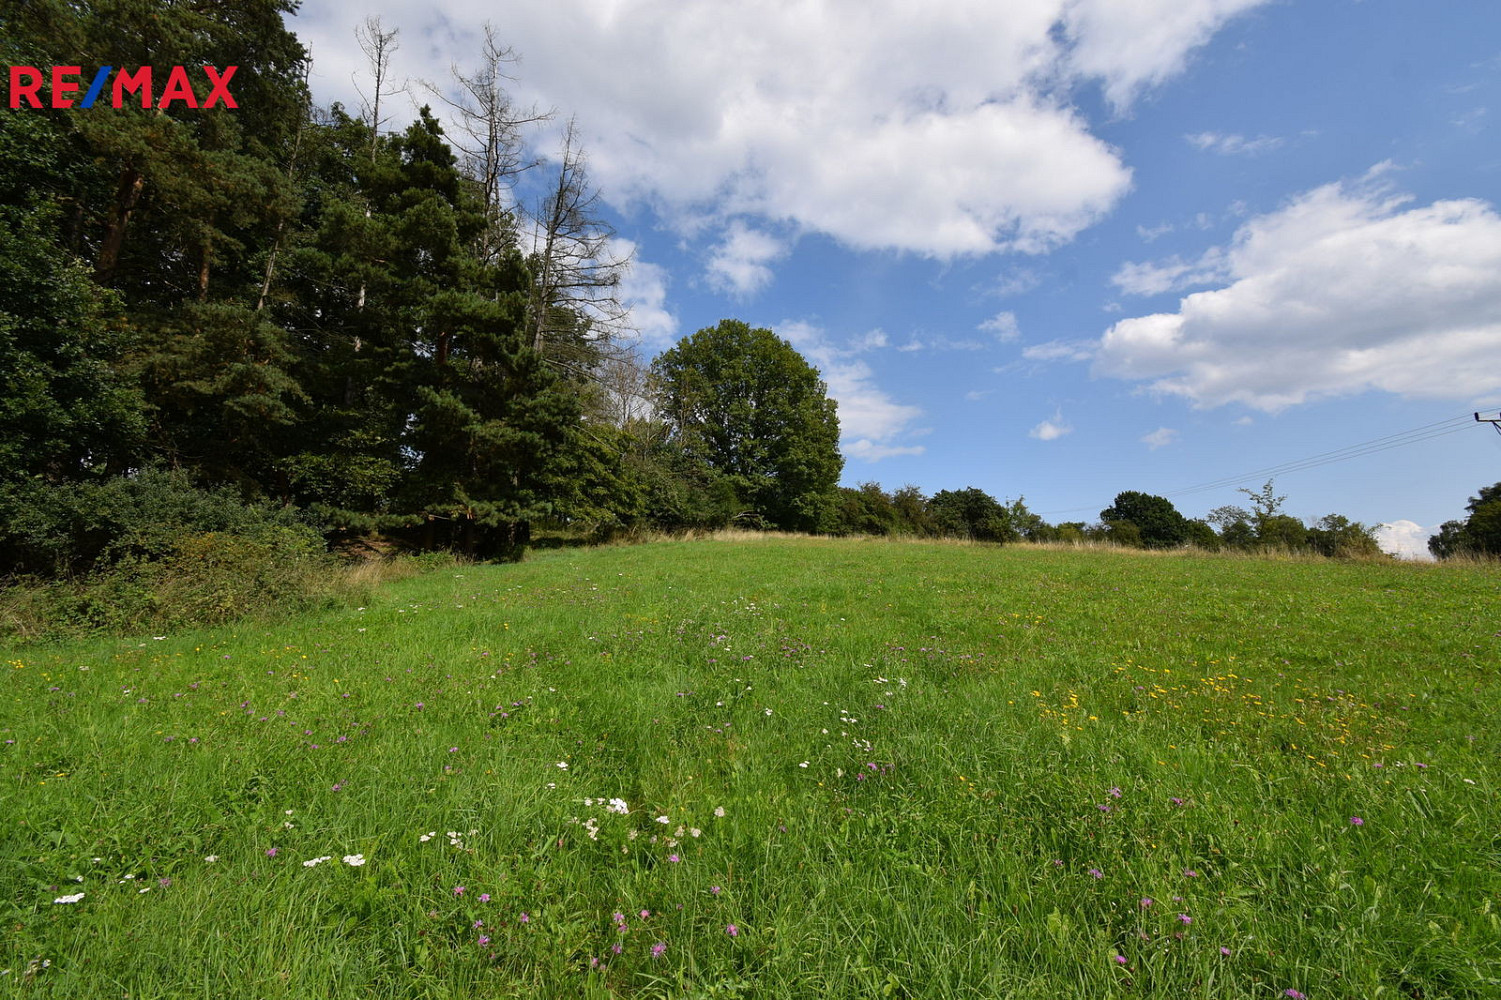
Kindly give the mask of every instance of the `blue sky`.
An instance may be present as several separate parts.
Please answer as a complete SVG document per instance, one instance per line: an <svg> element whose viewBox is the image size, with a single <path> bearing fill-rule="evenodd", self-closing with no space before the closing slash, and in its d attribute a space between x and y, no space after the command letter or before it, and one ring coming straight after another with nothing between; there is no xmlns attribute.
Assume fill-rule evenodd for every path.
<svg viewBox="0 0 1501 1000"><path fill-rule="evenodd" d="M475 61L485 18L516 51L514 98L558 114L532 136L540 155L552 152L560 121L575 115L607 213L636 263L625 285L645 355L728 316L775 329L821 369L840 408L846 481L938 489L977 486L1000 498L1020 497L1050 520L1093 520L1122 489L1169 495L1189 517L1245 499L1235 487L1259 487L1273 469L1288 512L1310 520L1334 511L1387 529L1388 546L1413 552L1481 486L1501 480L1501 435L1468 419L1470 411L1501 408L1501 10L1494 0L1060 0L743 3L574 0L496 8L477 0L374 0L367 9L401 31L395 75L438 82ZM330 0L306 0L292 26L313 51L315 97L359 107L358 13ZM1281 467L1370 442L1356 458Z"/></svg>

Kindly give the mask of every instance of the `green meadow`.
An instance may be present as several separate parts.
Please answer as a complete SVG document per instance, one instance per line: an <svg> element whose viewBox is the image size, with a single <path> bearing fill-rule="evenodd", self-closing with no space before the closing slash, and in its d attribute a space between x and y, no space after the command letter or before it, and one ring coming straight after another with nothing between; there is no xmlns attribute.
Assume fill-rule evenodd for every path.
<svg viewBox="0 0 1501 1000"><path fill-rule="evenodd" d="M535 552L521 565L456 565L385 585L368 604L274 623L0 650L0 997L446 997L1489 998L1501 996L1501 581L1495 566L1412 565L770 537Z"/></svg>

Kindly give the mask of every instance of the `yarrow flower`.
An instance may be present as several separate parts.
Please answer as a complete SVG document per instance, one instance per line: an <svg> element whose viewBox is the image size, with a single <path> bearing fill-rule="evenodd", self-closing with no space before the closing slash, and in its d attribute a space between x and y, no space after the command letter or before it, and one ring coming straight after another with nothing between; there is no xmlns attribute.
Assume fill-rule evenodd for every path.
<svg viewBox="0 0 1501 1000"><path fill-rule="evenodd" d="M342 857L342 861L348 865L356 867L362 866L366 863L366 859L363 854L350 854Z"/></svg>
<svg viewBox="0 0 1501 1000"><path fill-rule="evenodd" d="M310 868L327 861L331 860L331 856L322 856L313 858L302 863L304 867Z"/></svg>
<svg viewBox="0 0 1501 1000"><path fill-rule="evenodd" d="M86 893L81 892L74 894L61 896L54 899L54 904L70 904L78 902L85 897Z"/></svg>
<svg viewBox="0 0 1501 1000"><path fill-rule="evenodd" d="M626 801L620 798L611 798L607 807L607 811L617 813L623 815L628 814L629 810Z"/></svg>

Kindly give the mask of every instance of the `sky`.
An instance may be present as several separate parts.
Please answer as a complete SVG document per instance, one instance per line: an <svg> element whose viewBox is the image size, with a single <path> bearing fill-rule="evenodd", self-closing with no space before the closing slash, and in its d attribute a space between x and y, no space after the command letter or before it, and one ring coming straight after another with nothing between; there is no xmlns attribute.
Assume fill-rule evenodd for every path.
<svg viewBox="0 0 1501 1000"><path fill-rule="evenodd" d="M369 74L354 32L367 13L399 31L394 76L448 88L452 71L476 66L486 21L515 52L513 101L554 115L530 135L537 156L554 156L563 121L574 118L605 215L633 262L623 287L645 357L727 317L772 329L819 369L839 407L845 484L981 489L1057 521L1092 521L1125 489L1168 496L1186 516L1199 517L1273 478L1286 512L1311 521L1333 512L1376 526L1387 549L1422 556L1427 536L1501 475L1501 429L1471 416L1501 417L1501 11L1495 0L905 0L670 0L565 0L501 6L478 0L305 0L291 25L312 53L314 99L359 108ZM394 104L395 128L429 95L416 84Z"/></svg>

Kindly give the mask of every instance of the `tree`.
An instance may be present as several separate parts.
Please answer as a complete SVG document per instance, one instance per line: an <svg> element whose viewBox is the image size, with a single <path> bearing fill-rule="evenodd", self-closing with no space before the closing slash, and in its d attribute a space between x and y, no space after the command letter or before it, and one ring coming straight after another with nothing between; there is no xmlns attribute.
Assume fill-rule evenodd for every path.
<svg viewBox="0 0 1501 1000"><path fill-rule="evenodd" d="M748 506L773 526L795 530L815 530L842 471L843 460L838 451L839 428L835 402L827 397L827 384L790 344L763 328L752 328L738 320L726 320L684 339L656 359L652 369L658 381L658 411L670 424L685 453L729 477Z"/></svg>
<svg viewBox="0 0 1501 1000"><path fill-rule="evenodd" d="M1108 526L1123 523L1134 525L1139 532L1141 544L1149 548L1162 548L1178 546L1188 540L1190 531L1187 521L1166 498L1134 491L1126 491L1117 495L1112 506L1102 511L1100 517Z"/></svg>
<svg viewBox="0 0 1501 1000"><path fill-rule="evenodd" d="M939 532L943 535L990 542L1015 541L1019 536L1012 526L1007 508L979 488L970 487L959 491L940 490L928 501L927 510Z"/></svg>
<svg viewBox="0 0 1501 1000"><path fill-rule="evenodd" d="M1429 539L1428 548L1437 558L1444 559L1463 554L1501 555L1501 481L1491 486L1480 488L1477 496L1470 498L1466 508L1469 513L1464 521L1448 521L1441 526L1440 532Z"/></svg>

